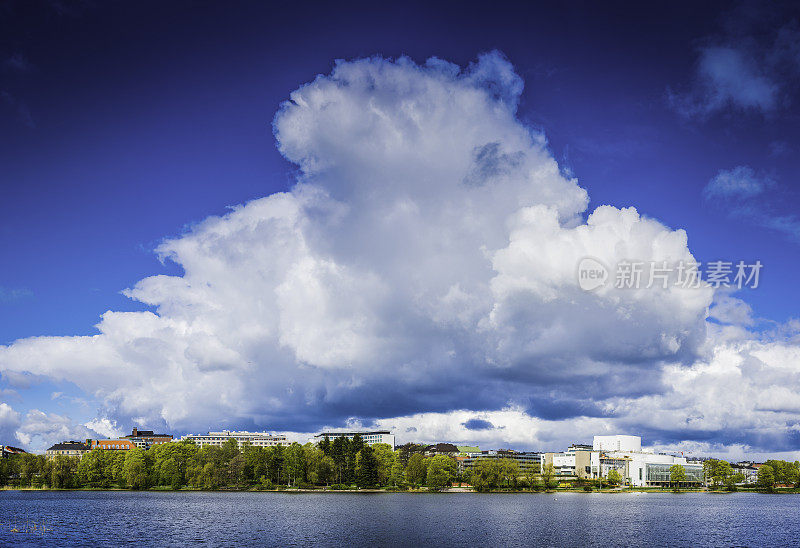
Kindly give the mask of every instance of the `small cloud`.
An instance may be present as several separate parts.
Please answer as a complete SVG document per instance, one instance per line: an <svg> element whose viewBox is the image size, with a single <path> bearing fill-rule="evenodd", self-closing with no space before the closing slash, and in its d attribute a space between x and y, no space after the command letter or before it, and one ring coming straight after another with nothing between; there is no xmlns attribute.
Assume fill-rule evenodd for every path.
<svg viewBox="0 0 800 548"><path fill-rule="evenodd" d="M778 205L772 193L766 191L777 189L777 183L769 176L756 173L750 166L738 166L729 170L721 170L706 186L703 191L704 198L709 202L723 205L729 217L741 219L756 225L783 233L791 239L800 242L800 218L792 214L775 214Z"/></svg>
<svg viewBox="0 0 800 548"><path fill-rule="evenodd" d="M490 422L486 420L481 419L473 418L461 424L468 430L491 430L496 427Z"/></svg>
<svg viewBox="0 0 800 548"><path fill-rule="evenodd" d="M8 57L3 63L3 66L8 70L21 73L31 72L34 67L22 53L17 52Z"/></svg>
<svg viewBox="0 0 800 548"><path fill-rule="evenodd" d="M728 25L729 33L709 39L706 45L698 49L698 55L693 83L682 91L667 90L667 99L671 106L684 117L703 119L729 110L770 114L787 105L796 87L800 70L800 35L794 23L775 26L772 32L762 33L750 22L743 20Z"/></svg>
<svg viewBox="0 0 800 548"><path fill-rule="evenodd" d="M781 156L790 152L791 152L791 147L788 142L782 141L773 141L769 143L769 148L770 156L774 157Z"/></svg>
<svg viewBox="0 0 800 548"><path fill-rule="evenodd" d="M770 178L763 176L758 176L753 169L748 166L738 166L728 170L720 170L716 176L706 185L703 192L705 199L710 200L717 198L728 199L747 199L760 194L775 183Z"/></svg>
<svg viewBox="0 0 800 548"><path fill-rule="evenodd" d="M6 288L0 285L0 303L9 303L28 298L33 296L33 292L27 289L11 288Z"/></svg>

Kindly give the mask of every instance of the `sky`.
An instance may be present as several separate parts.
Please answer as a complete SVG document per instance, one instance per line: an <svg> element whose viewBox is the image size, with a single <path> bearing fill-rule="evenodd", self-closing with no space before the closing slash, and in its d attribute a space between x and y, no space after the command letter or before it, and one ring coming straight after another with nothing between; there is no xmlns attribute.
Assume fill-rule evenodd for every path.
<svg viewBox="0 0 800 548"><path fill-rule="evenodd" d="M400 441L447 442L554 451L597 434L635 434L649 447L728 457L800 456L800 294L796 289L800 228L798 183L800 52L800 13L792 4L714 3L647 6L631 3L410 3L378 7L374 3L48 2L5 1L0 10L0 442L39 451L60 440L119 435L135 426L181 434L221 428L288 432L297 439L327 427L392 428ZM684 262L762 264L757 287L615 288L614 267L623 261L671 266ZM576 271L586 256L610 268L609 283L590 292L579 287Z"/></svg>

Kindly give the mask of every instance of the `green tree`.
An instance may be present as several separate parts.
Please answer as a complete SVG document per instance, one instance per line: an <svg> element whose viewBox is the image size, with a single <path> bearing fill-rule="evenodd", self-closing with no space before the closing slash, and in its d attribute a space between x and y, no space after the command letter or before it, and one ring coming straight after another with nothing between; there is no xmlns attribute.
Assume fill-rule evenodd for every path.
<svg viewBox="0 0 800 548"><path fill-rule="evenodd" d="M168 485L177 490L181 488L183 484L183 479L178 462L174 457L170 457L162 462L160 466L160 485Z"/></svg>
<svg viewBox="0 0 800 548"><path fill-rule="evenodd" d="M426 483L427 466L424 457L419 453L415 453L410 456L406 470L406 476L409 483L415 486L420 486Z"/></svg>
<svg viewBox="0 0 800 548"><path fill-rule="evenodd" d="M336 483L341 484L346 481L347 457L348 453L349 440L343 436L339 436L332 441L331 448L331 456L335 465L335 478Z"/></svg>
<svg viewBox="0 0 800 548"><path fill-rule="evenodd" d="M606 481L611 485L620 485L623 480L621 475L616 469L612 468L608 470Z"/></svg>
<svg viewBox="0 0 800 548"><path fill-rule="evenodd" d="M557 483L554 479L555 474L555 470L553 464L549 463L544 466L542 473L542 477L544 485L546 489L551 489L555 487Z"/></svg>
<svg viewBox="0 0 800 548"><path fill-rule="evenodd" d="M686 473L685 468L679 464L675 464L670 467L670 482L676 491L682 482L686 482Z"/></svg>
<svg viewBox="0 0 800 548"><path fill-rule="evenodd" d="M135 448L127 451L124 461L124 469L125 479L128 486L133 489L142 489L147 487L147 470L145 464L144 451L140 448Z"/></svg>
<svg viewBox="0 0 800 548"><path fill-rule="evenodd" d="M361 488L373 488L378 486L378 462L376 458L372 447L366 446L361 449L358 456L357 477L357 485Z"/></svg>
<svg viewBox="0 0 800 548"><path fill-rule="evenodd" d="M498 470L497 473L501 485L508 488L516 487L519 474L519 465L515 460L506 458L496 459L495 458Z"/></svg>
<svg viewBox="0 0 800 548"><path fill-rule="evenodd" d="M303 448L299 443L296 442L291 444L285 452L284 468L289 485L296 485L299 481L303 481L305 468L305 454Z"/></svg>
<svg viewBox="0 0 800 548"><path fill-rule="evenodd" d="M743 473L736 473L730 475L725 482L726 489L729 491L737 491L737 484L743 483L746 479Z"/></svg>
<svg viewBox="0 0 800 548"><path fill-rule="evenodd" d="M391 481L392 470L396 461L396 455L391 446L383 443L373 444L372 448L378 465L377 469L378 475L378 484L382 486L390 485Z"/></svg>
<svg viewBox="0 0 800 548"><path fill-rule="evenodd" d="M774 470L773 470L772 466L764 464L758 470L758 477L757 482L759 487L771 491L775 482Z"/></svg>
<svg viewBox="0 0 800 548"><path fill-rule="evenodd" d="M427 484L430 489L435 490L440 490L451 484L456 475L456 463L452 458L442 455L438 455L431 458L428 465L427 474Z"/></svg>
<svg viewBox="0 0 800 548"><path fill-rule="evenodd" d="M99 449L94 449L82 457L78 465L77 472L79 481L82 485L87 486L96 487L103 486L105 482L105 478L103 462L103 451Z"/></svg>

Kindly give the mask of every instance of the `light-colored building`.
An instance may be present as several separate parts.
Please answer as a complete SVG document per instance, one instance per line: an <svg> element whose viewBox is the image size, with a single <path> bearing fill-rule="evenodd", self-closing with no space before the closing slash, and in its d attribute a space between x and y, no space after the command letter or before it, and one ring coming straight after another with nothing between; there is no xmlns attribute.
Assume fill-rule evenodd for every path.
<svg viewBox="0 0 800 548"><path fill-rule="evenodd" d="M317 434L313 438L309 440L313 443L320 443L326 436L331 441L339 437L345 437L351 440L357 435L361 437L365 444L370 446L379 443L389 444L394 450L395 444L395 435L386 429L379 431L328 431Z"/></svg>
<svg viewBox="0 0 800 548"><path fill-rule="evenodd" d="M254 447L264 447L287 446L291 444L284 435L265 432L231 431L224 430L217 432L209 432L205 435L197 434L192 434L181 437L181 441L187 440L201 447L208 445L222 447L229 439L235 439L238 443L240 449L248 444Z"/></svg>
<svg viewBox="0 0 800 548"><path fill-rule="evenodd" d="M455 457L457 462L459 472L462 473L472 468L477 461L481 459L506 459L511 460L517 463L520 476L530 472L537 473L541 470L541 465L544 455L538 452L520 452L508 449L509 450L501 450L492 450L469 452L464 452Z"/></svg>
<svg viewBox="0 0 800 548"><path fill-rule="evenodd" d="M670 484L670 468L676 464L683 466L686 476L685 485L701 485L704 479L702 465L687 462L685 457L642 450L640 436L619 435L617 436L595 436L592 446L574 445L562 453L545 453L545 465L552 464L557 476L591 479L608 476L610 470L616 470L628 485L637 486L666 486Z"/></svg>
<svg viewBox="0 0 800 548"><path fill-rule="evenodd" d="M45 458L52 459L60 455L62 456L77 457L81 458L82 456L90 451L90 447L86 444L76 441L67 441L65 442L59 443L52 446L45 451Z"/></svg>
<svg viewBox="0 0 800 548"><path fill-rule="evenodd" d="M133 428L131 434L122 439L129 439L138 447L146 449L154 445L158 445L171 442L173 441L173 436L169 434L157 433L147 430L140 430L137 428Z"/></svg>
<svg viewBox="0 0 800 548"><path fill-rule="evenodd" d="M742 474L744 477L744 481L739 484L753 484L757 483L758 475L758 467L752 462L742 462L731 464L732 474Z"/></svg>

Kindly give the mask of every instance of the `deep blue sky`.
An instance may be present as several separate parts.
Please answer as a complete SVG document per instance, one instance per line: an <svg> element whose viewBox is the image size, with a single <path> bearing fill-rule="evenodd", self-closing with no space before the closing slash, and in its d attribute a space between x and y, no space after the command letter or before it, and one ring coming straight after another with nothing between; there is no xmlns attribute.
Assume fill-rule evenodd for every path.
<svg viewBox="0 0 800 548"><path fill-rule="evenodd" d="M31 335L89 334L102 311L139 308L117 292L149 274L171 271L150 253L160 239L229 206L287 188L292 167L275 151L270 122L277 107L295 87L330 69L333 60L378 54L393 57L405 54L420 62L433 54L466 66L480 52L498 48L513 62L526 83L520 114L545 131L554 152L589 191L593 204L636 205L641 212L689 232L691 249L701 258L760 259L765 263L763 288L747 296L759 314L778 320L792 316L800 300L793 289L798 248L784 237L708 209L700 191L718 170L745 164L774 173L784 190L786 211L797 210L796 154L770 155L771 141L798 147L796 109L768 119L757 113L688 122L669 107L666 90L690 84L698 46L723 27L726 3L653 7L574 5L555 9L550 3L489 6L446 2L435 7L407 4L381 9L368 2L344 8L297 2L227 4L202 2L80 4L68 7L38 2L5 2L2 14L2 89L6 96L0 112L0 253L3 257L0 344Z"/></svg>
<svg viewBox="0 0 800 548"><path fill-rule="evenodd" d="M148 275L177 272L173 265L159 263L152 249L164 238L180 234L185 227L234 205L290 187L294 168L276 152L271 123L278 106L297 87L330 70L335 59L407 55L419 63L434 55L466 67L480 53L495 49L504 53L525 81L519 117L545 132L555 157L590 192L590 211L600 204L636 207L641 213L688 232L690 248L699 260L762 260L762 287L739 295L753 306L756 316L782 321L797 315L800 231L792 233L792 216L800 207L797 176L800 141L796 95L797 69L773 70L780 83L779 105L771 110L724 108L705 116L685 116L670 98L671 93L690 93L696 83L699 51L711 43L735 43L739 36L756 60L767 58L771 31L799 17L786 6L765 10L725 2L641 4L555 3L398 3L379 7L379 3L225 2L86 2L76 3L7 1L0 4L0 328L0 345L28 336L91 334L103 311L144 309L118 293ZM731 214L729 202L713 205L703 198L703 189L719 171L747 165L771 185L746 214ZM788 217L789 230L775 230L758 221L765 215Z"/></svg>

